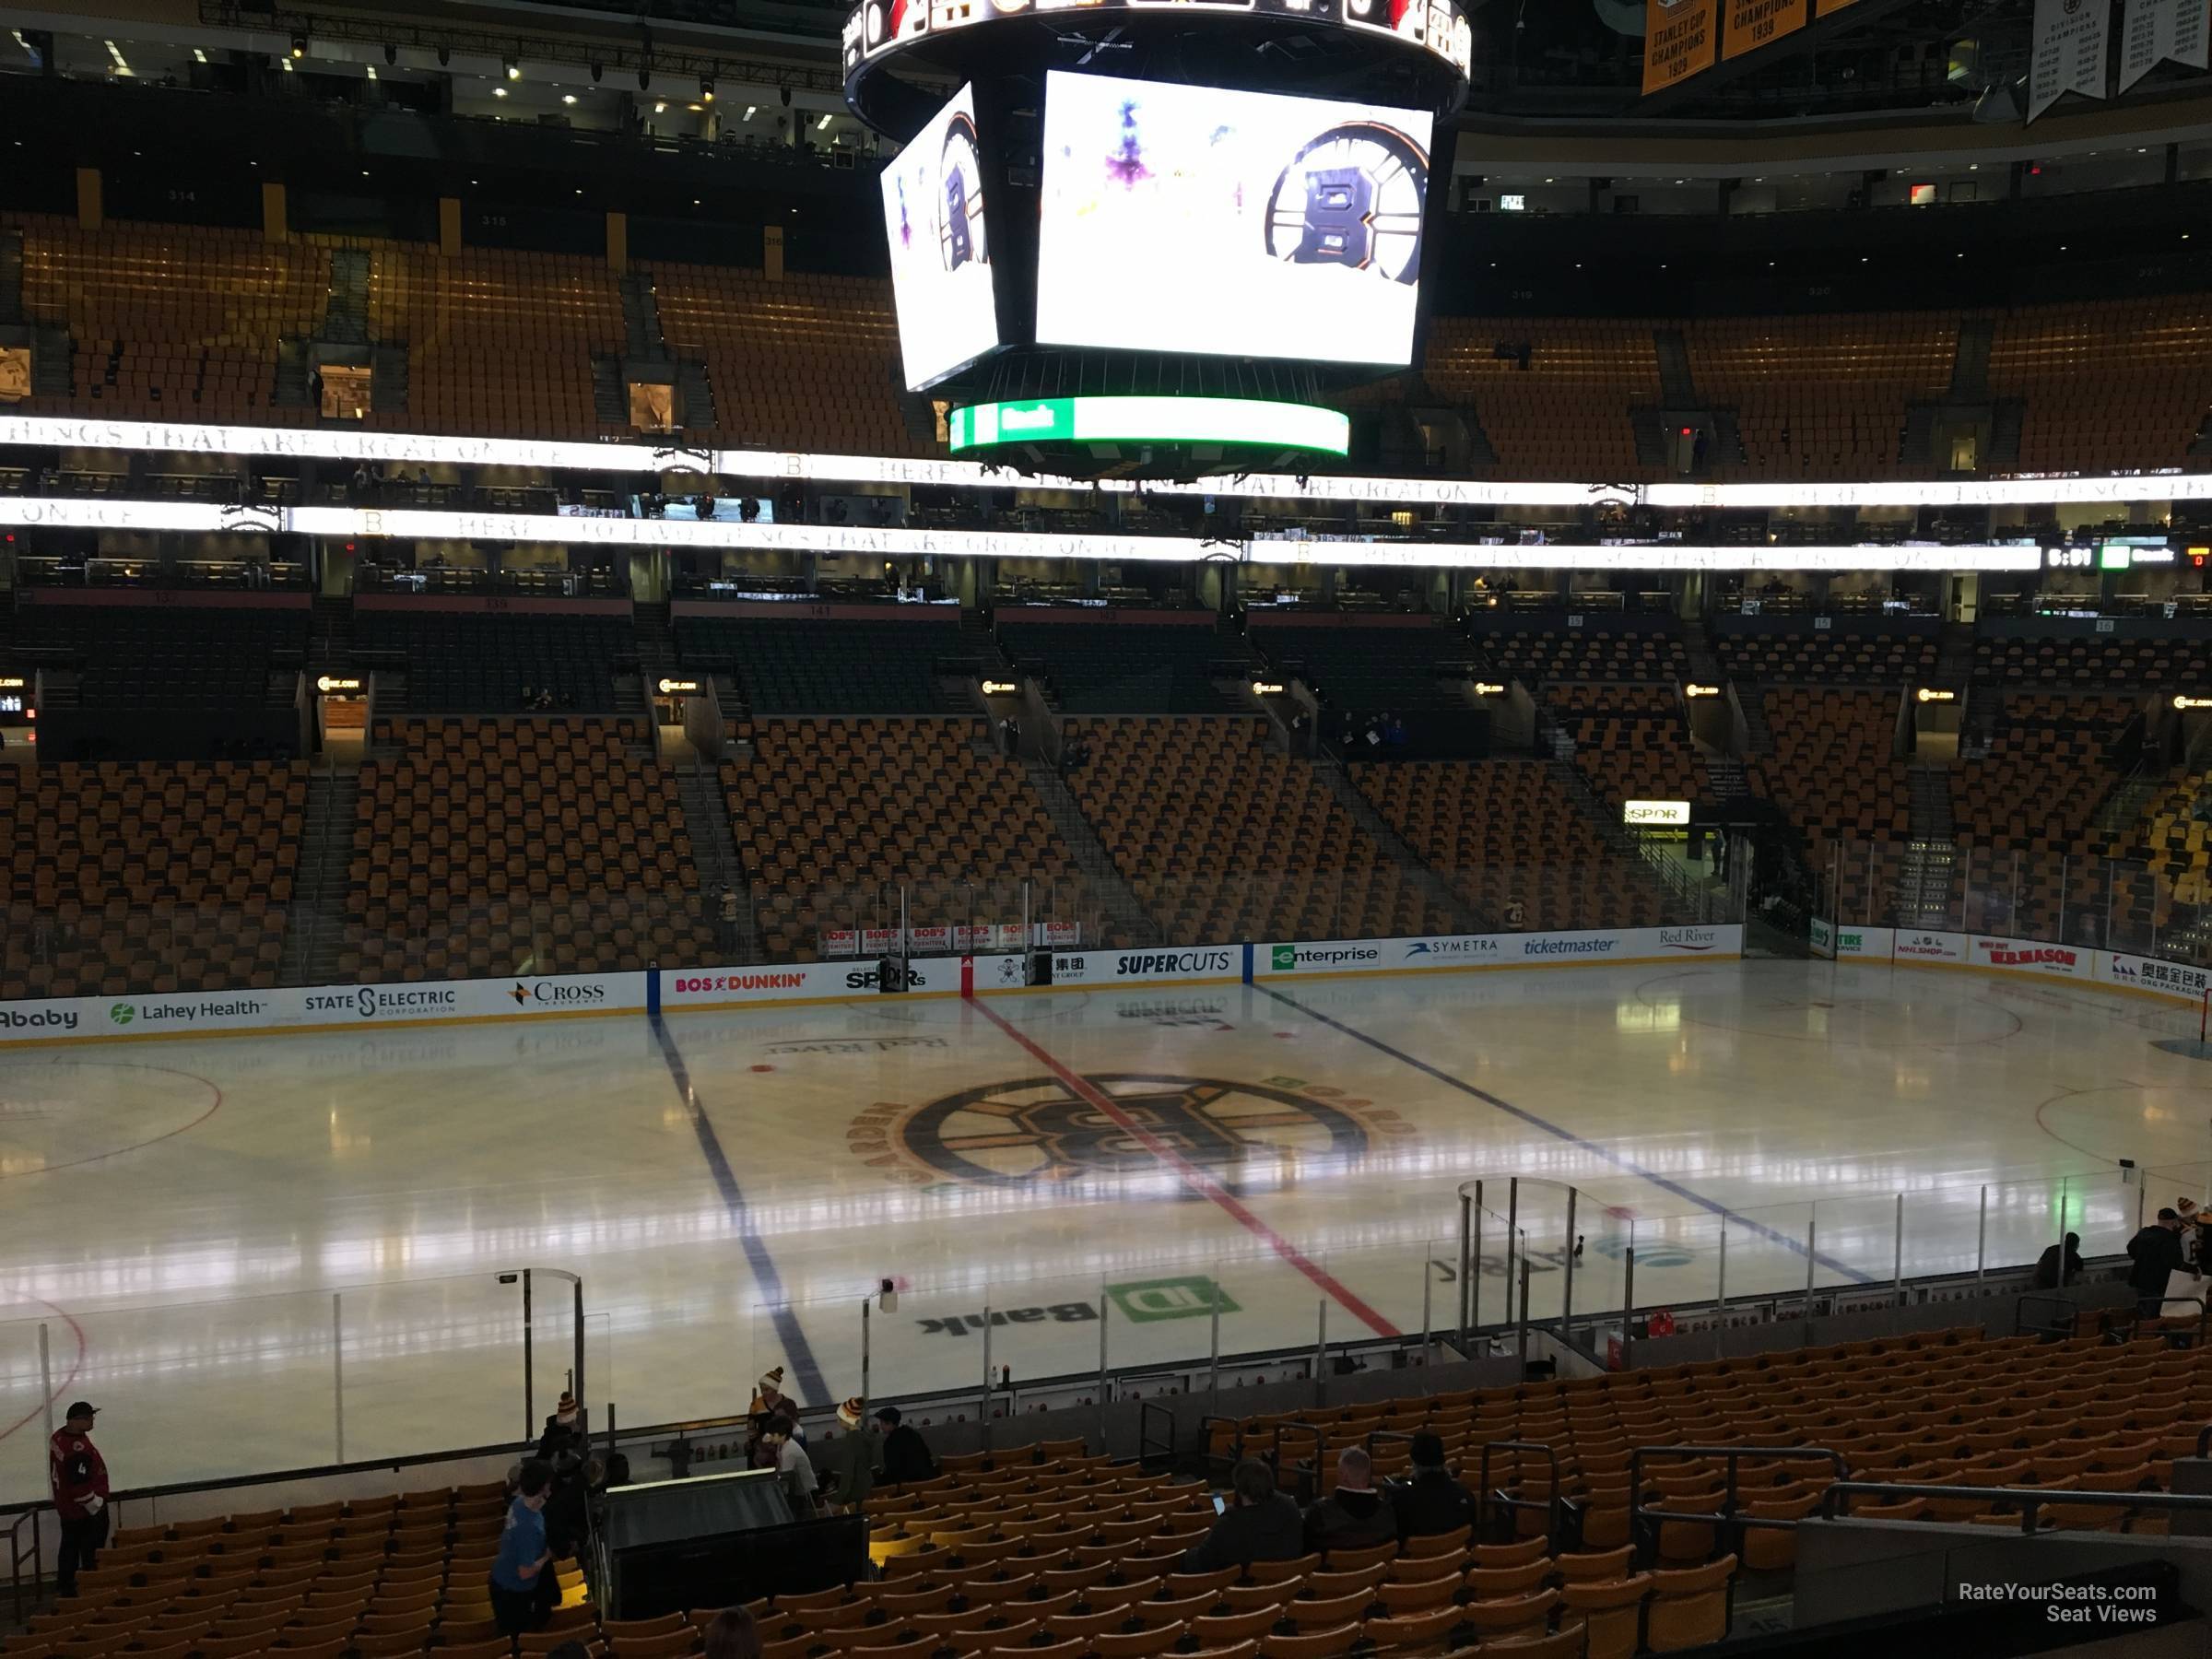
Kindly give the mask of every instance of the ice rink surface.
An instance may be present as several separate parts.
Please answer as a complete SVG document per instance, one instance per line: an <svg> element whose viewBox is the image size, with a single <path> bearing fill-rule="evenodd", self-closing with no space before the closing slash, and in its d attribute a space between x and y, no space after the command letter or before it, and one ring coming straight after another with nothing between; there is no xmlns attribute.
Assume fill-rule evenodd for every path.
<svg viewBox="0 0 2212 1659"><path fill-rule="evenodd" d="M500 1277L530 1268L535 1408L542 1417L574 1364L573 1275L582 1280L585 1394L630 1426L737 1411L770 1364L811 1405L859 1392L864 1297L889 1276L902 1300L867 1331L873 1397L981 1384L985 1356L1027 1379L1206 1354L1217 1295L1225 1354L1447 1325L1455 1306L1459 1184L1518 1173L1582 1189L1575 1309L1618 1306L1623 1254L1633 1242L1639 1305L1800 1288L1822 1286L2028 1261L2070 1224L2092 1254L2120 1248L2137 1212L2114 1160L2145 1165L2152 1205L2202 1193L2212 1151L2212 1066L2152 1046L2194 1030L2195 1012L2112 992L1975 972L1760 960L1053 994L553 1022L0 1051L0 1501L43 1490L42 1396L92 1399L119 1486L511 1441L524 1430L524 1287ZM1559 1199L1531 1188L1523 1203L1535 1311L1557 1311L1567 1240ZM1503 1316L1501 1220L1486 1222L1483 1317Z"/></svg>

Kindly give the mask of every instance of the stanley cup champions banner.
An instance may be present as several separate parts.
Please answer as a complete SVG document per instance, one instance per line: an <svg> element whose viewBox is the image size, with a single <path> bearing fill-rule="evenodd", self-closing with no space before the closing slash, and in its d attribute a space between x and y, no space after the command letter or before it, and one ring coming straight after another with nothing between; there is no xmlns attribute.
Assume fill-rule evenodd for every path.
<svg viewBox="0 0 2212 1659"><path fill-rule="evenodd" d="M1641 92L1647 96L1677 84L1683 79L1712 68L1716 63L1719 0L1646 0L1647 34Z"/></svg>
<svg viewBox="0 0 2212 1659"><path fill-rule="evenodd" d="M2112 0L2036 0L2027 120L2032 122L2068 90L2099 100L2105 96L2105 66Z"/></svg>
<svg viewBox="0 0 2212 1659"><path fill-rule="evenodd" d="M2207 22L2212 19L2212 0L2126 0L2118 88L2124 93L2162 60L2171 60L2200 69L2207 68Z"/></svg>
<svg viewBox="0 0 2212 1659"><path fill-rule="evenodd" d="M1807 0L1728 0L1723 57L1731 60L1781 41L1806 26Z"/></svg>

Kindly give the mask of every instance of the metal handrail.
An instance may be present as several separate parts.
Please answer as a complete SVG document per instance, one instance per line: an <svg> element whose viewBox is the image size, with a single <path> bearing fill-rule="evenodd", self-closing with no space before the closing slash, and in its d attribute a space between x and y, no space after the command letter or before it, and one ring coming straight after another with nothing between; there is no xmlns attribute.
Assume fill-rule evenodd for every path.
<svg viewBox="0 0 2212 1659"><path fill-rule="evenodd" d="M1327 1447L1327 1435L1322 1426L1299 1419L1290 1419L1274 1424L1269 1457L1277 1474L1278 1487L1283 1467L1283 1436L1286 1430L1312 1435L1313 1439L1313 1473L1316 1486L1319 1482L1321 1463Z"/></svg>
<svg viewBox="0 0 2212 1659"><path fill-rule="evenodd" d="M1564 1500L1560 1490L1559 1458L1556 1449L1547 1443L1515 1441L1484 1441L1478 1466L1478 1524L1487 1517L1487 1511L1493 1499L1510 1512L1524 1508L1540 1508L1546 1512L1547 1536L1559 1537L1561 1529ZM1551 1466L1548 1496L1542 1501L1510 1497L1492 1487L1490 1477L1491 1453L1496 1451L1530 1452L1541 1453Z"/></svg>
<svg viewBox="0 0 2212 1659"><path fill-rule="evenodd" d="M2066 1489L1936 1486L1913 1483L1848 1480L1834 1483L1823 1496L1821 1518L1827 1520L1853 1518L1848 1512L1837 1512L1843 1499L1859 1496L1940 1501L1971 1498L2021 1506L2022 1534L2035 1535L2037 1512L2042 1507L2102 1504L2190 1512L2212 1512L2212 1495L2181 1494L2161 1491L2108 1492Z"/></svg>
<svg viewBox="0 0 2212 1659"><path fill-rule="evenodd" d="M1159 1443L1171 1469L1176 1453L1176 1420L1172 1411L1156 1401L1140 1399L1138 1417L1138 1464L1140 1468L1147 1466L1154 1448L1149 1427L1154 1413L1165 1418L1167 1425L1165 1439Z"/></svg>
<svg viewBox="0 0 2212 1659"><path fill-rule="evenodd" d="M2050 1336L2070 1336L2074 1332L2076 1317L2081 1305L2072 1299L2053 1293L2031 1292L2018 1297L2015 1303L2015 1335L2030 1334ZM2063 1327L2055 1324L2029 1326L2026 1323L2026 1309L2031 1303L2050 1305L2064 1309L2068 1316Z"/></svg>
<svg viewBox="0 0 2212 1659"><path fill-rule="evenodd" d="M1647 1522L1712 1523L1738 1533L1747 1525L1792 1526L1795 1524L1768 1518L1747 1523L1738 1515L1739 1464L1745 1458L1827 1460L1840 1481L1850 1473L1841 1454L1823 1447L1716 1446L1674 1445L1634 1447L1630 1455L1630 1524L1647 1559L1656 1549L1656 1530L1644 1526ZM1675 1512L1642 1503L1642 1468L1644 1457L1724 1458L1727 1462L1723 1508L1719 1513Z"/></svg>
<svg viewBox="0 0 2212 1659"><path fill-rule="evenodd" d="M30 1564L34 1583L41 1548L41 1518L46 1506L41 1504L18 1514L8 1527L7 1537L13 1595L13 1622L19 1627L24 1621L24 1565ZM23 1547L20 1535L27 1522L31 1531L28 1551Z"/></svg>

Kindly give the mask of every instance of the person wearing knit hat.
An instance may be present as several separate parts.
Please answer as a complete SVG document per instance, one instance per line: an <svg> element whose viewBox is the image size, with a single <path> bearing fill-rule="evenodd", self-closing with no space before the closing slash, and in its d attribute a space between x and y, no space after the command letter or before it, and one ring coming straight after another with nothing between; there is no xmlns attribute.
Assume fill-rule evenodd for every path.
<svg viewBox="0 0 2212 1659"><path fill-rule="evenodd" d="M866 1427L865 1402L857 1395L843 1402L836 1412L840 1431L825 1447L820 1466L828 1500L841 1512L859 1512L874 1485L876 1448L874 1438Z"/></svg>
<svg viewBox="0 0 2212 1659"><path fill-rule="evenodd" d="M792 1438L804 1447L807 1441L806 1432L796 1422L802 1407L800 1402L784 1393L782 1386L785 1373L782 1367L778 1366L764 1373L758 1381L756 1394L748 1408L748 1414L758 1423L763 1418L780 1415L790 1418L793 1423Z"/></svg>

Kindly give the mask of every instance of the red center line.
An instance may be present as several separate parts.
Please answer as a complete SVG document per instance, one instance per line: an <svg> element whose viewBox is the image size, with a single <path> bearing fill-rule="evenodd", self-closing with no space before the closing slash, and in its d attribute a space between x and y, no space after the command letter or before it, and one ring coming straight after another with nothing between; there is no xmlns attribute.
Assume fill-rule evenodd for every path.
<svg viewBox="0 0 2212 1659"><path fill-rule="evenodd" d="M1109 1096L1017 1029L980 998L967 1004L982 1014L1077 1096L1092 1105L1175 1173L1189 1189L1213 1202L1381 1337L1395 1337L1403 1335L1377 1311L1254 1214L1218 1182L1139 1123Z"/></svg>

